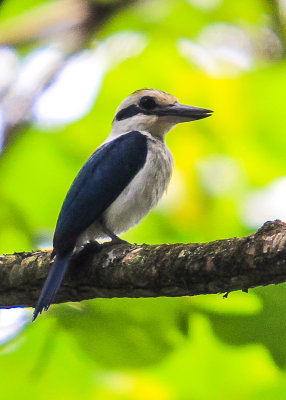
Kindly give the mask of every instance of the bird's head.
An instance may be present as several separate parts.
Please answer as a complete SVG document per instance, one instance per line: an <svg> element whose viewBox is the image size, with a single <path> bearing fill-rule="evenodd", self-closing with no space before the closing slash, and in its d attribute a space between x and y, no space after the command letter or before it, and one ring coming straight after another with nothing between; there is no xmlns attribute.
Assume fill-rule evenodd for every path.
<svg viewBox="0 0 286 400"><path fill-rule="evenodd" d="M208 117L212 114L212 110L181 104L176 97L168 93L154 89L141 89L133 93L124 100L120 105L117 110L113 121L112 136L116 136L133 130L146 131L159 138L162 139L167 132L174 126L179 123L192 121Z"/></svg>

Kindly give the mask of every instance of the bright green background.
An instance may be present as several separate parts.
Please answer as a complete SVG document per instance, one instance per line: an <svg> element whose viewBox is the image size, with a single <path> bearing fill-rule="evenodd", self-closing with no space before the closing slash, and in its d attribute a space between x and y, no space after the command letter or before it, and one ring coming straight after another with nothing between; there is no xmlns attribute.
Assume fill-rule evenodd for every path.
<svg viewBox="0 0 286 400"><path fill-rule="evenodd" d="M212 6L202 8L191 1L175 0L142 2L119 13L98 32L96 39L103 42L112 35L125 31L141 33L148 44L140 54L113 65L105 75L100 92L92 110L80 120L61 128L45 129L34 124L25 128L0 160L0 252L9 252L35 249L43 242L51 243L53 231L61 204L74 176L91 153L108 135L114 111L123 98L138 88L153 87L170 92L185 103L215 109L214 116L205 120L179 126L168 135L167 142L175 157L175 170L168 195L144 221L124 235L128 241L140 243L197 242L244 235L256 230L243 216L247 195L285 175L286 121L285 107L286 65L282 53L271 57L262 49L264 29L275 27L275 16L269 2L260 0L234 0L212 1ZM98 300L54 306L34 323L27 322L23 330L0 347L0 392L3 399L36 399L169 400L242 399L251 400L286 399L286 287L279 285L230 294L227 299L215 295L192 298L128 299ZM213 72L208 72L183 56L178 42L183 38L198 43L201 32L217 23L221 23L241 29L251 42L252 65L244 71L220 68ZM7 0L1 9L0 20L6 30L11 29L10 19L43 1ZM212 182L225 183L219 191L211 190ZM33 48L20 49L23 58Z"/></svg>

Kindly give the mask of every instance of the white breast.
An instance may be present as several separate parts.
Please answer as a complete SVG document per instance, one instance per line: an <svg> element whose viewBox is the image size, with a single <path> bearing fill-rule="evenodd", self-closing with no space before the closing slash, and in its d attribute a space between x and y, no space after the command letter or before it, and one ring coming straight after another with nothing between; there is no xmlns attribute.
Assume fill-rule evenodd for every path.
<svg viewBox="0 0 286 400"><path fill-rule="evenodd" d="M145 135L148 136L148 149L147 158L144 166L133 179L114 202L108 208L104 213L102 217L104 223L107 228L116 234L123 233L133 226L139 223L140 220L145 217L148 213L158 202L167 188L170 179L173 166L173 159L170 151L164 143L148 134Z"/></svg>

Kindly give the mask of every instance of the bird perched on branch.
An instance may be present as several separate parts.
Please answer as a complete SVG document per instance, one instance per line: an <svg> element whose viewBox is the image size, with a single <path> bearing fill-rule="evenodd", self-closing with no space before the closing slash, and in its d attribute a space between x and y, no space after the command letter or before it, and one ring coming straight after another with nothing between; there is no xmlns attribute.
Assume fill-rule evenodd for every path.
<svg viewBox="0 0 286 400"><path fill-rule="evenodd" d="M53 241L55 258L44 285L33 315L33 320L44 310L48 309L54 298L60 286L74 252L88 242L100 239L110 239L114 244L122 241L117 235L126 231L133 226L139 223L157 203L167 188L173 167L173 158L165 143L165 135L174 126L179 123L197 120L210 116L212 111L207 109L180 104L177 98L165 92L153 89L143 89L135 92L126 98L118 108L113 121L111 133L104 143L95 151L79 172L67 194L58 219Z"/></svg>

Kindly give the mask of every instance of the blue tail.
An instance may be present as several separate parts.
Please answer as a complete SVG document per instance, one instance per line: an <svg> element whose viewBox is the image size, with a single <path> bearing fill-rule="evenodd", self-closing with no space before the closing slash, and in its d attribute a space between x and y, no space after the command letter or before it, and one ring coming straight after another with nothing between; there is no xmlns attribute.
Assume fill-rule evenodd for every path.
<svg viewBox="0 0 286 400"><path fill-rule="evenodd" d="M60 286L65 274L68 267L69 263L72 253L68 253L66 256L62 257L57 256L51 267L49 273L42 290L36 306L34 311L32 320L34 321L37 317L37 315L43 311L48 309L52 302Z"/></svg>

